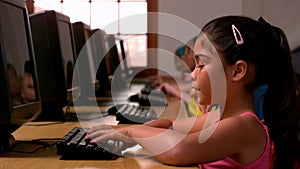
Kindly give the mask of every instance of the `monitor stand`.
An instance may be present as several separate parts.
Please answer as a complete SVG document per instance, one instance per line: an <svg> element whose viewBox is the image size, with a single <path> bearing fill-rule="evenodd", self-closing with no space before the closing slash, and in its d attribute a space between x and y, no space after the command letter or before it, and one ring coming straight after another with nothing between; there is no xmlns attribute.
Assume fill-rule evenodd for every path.
<svg viewBox="0 0 300 169"><path fill-rule="evenodd" d="M65 121L65 115L63 110L63 106L62 106L59 104L43 104L42 102L42 109L41 113L37 118L35 121Z"/></svg>
<svg viewBox="0 0 300 169"><path fill-rule="evenodd" d="M3 131L3 133L1 130L0 137L0 153L4 153L10 151L12 147L16 144L16 141L13 135L12 135L8 132L7 131Z"/></svg>

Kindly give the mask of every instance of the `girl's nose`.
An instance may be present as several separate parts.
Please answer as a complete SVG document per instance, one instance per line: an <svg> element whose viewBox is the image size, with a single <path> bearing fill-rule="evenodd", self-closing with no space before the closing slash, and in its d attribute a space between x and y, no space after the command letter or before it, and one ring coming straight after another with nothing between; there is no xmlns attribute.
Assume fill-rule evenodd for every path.
<svg viewBox="0 0 300 169"><path fill-rule="evenodd" d="M192 74L190 74L193 80L195 81L195 69L190 73Z"/></svg>

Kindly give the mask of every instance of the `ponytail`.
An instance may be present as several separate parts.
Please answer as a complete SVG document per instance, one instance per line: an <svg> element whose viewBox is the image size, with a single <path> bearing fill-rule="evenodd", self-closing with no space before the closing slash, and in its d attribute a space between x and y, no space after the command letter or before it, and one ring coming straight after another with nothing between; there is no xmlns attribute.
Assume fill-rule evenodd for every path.
<svg viewBox="0 0 300 169"><path fill-rule="evenodd" d="M273 165L274 169L299 169L300 151L299 136L300 131L299 126L300 120L299 116L300 110L299 92L296 75L293 67L290 50L287 39L283 31L279 28L272 26L270 26L275 37L278 46L277 50L273 52L272 60L270 65L274 71L270 74L268 82L268 89L265 94L264 99L264 110L263 108L265 122L269 129L271 139L274 144L274 158Z"/></svg>

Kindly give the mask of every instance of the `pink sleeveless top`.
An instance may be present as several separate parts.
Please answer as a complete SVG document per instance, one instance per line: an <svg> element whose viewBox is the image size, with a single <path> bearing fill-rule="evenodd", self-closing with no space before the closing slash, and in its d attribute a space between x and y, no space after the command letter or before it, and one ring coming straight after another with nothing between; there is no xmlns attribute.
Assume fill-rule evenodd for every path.
<svg viewBox="0 0 300 169"><path fill-rule="evenodd" d="M267 126L266 126L252 113L247 112L240 115L241 116L250 115L256 118L259 123L264 127L267 137L267 143L265 149L265 150L261 156L258 159L251 163L247 165L243 165L233 160L228 157L219 161L214 162L205 164L199 164L199 168L202 169L268 169L268 164L270 155L270 151L271 145L268 131Z"/></svg>

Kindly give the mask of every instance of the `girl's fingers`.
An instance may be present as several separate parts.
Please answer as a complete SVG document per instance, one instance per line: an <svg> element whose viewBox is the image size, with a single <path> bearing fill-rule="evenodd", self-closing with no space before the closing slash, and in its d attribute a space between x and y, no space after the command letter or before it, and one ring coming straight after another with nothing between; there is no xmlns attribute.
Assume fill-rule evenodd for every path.
<svg viewBox="0 0 300 169"><path fill-rule="evenodd" d="M98 137L101 137L103 135L107 135L105 134L116 132L115 130L111 129L107 130L101 130L95 131L91 133L88 133L88 137L93 140L94 139Z"/></svg>
<svg viewBox="0 0 300 169"><path fill-rule="evenodd" d="M110 131L112 132L108 132L104 134L101 134L92 136L90 137L92 138L91 143L100 143L105 140L116 140L126 142L127 142L131 139L128 139L128 137L121 134L121 133L114 131Z"/></svg>
<svg viewBox="0 0 300 169"><path fill-rule="evenodd" d="M89 141L92 140L92 139L111 131L114 130L112 126L106 125L101 125L93 127L87 131L87 137L86 135L85 140Z"/></svg>
<svg viewBox="0 0 300 169"><path fill-rule="evenodd" d="M114 128L116 128L110 125L98 125L100 126L95 126L88 130L87 133L92 133L99 130L105 130Z"/></svg>
<svg viewBox="0 0 300 169"><path fill-rule="evenodd" d="M135 144L133 139L129 136L129 131L130 127L123 127L117 126L119 127L114 126L104 125L99 125L101 126L96 126L91 128L87 133L87 135L85 138L85 140L89 141L93 144L98 143L100 144L102 141L107 140L116 140L124 142L126 142L126 144L130 143L131 144Z"/></svg>

